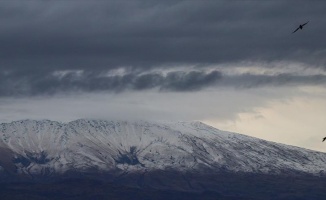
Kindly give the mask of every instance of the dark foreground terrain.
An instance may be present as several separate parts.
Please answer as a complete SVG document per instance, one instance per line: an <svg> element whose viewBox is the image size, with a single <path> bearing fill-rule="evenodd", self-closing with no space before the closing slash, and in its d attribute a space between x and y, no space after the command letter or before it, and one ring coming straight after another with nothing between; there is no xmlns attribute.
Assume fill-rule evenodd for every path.
<svg viewBox="0 0 326 200"><path fill-rule="evenodd" d="M224 200L253 199L251 200L266 199L276 200L283 199L292 199L298 200L302 199L317 200L326 200L326 178L306 176L281 176L238 174L223 174L211 176L182 175L175 173L175 180L172 174L166 174L164 173L160 175L167 177L163 179L152 173L152 178L139 175L125 176L115 180L110 181L96 180L92 178L85 178L81 179L75 178L68 178L64 180L50 181L14 182L0 183L0 200L11 199L25 199L42 200L49 199L53 200L60 199L78 200L89 199L115 199L120 200L151 199L164 200L162 199L182 200L219 199Z"/></svg>

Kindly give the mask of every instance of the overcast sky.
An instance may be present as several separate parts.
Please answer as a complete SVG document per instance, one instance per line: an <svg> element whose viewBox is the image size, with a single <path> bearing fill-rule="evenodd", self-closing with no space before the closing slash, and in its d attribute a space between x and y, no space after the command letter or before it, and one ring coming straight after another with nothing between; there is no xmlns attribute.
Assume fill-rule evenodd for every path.
<svg viewBox="0 0 326 200"><path fill-rule="evenodd" d="M62 121L68 121L81 118L116 119L173 120L184 121L199 120L223 130L233 131L269 140L326 152L326 145L320 141L326 135L326 70L326 18L325 1L193 1L71 1L0 1L0 123L23 119L48 119ZM292 33L299 25L310 21L302 30Z"/></svg>

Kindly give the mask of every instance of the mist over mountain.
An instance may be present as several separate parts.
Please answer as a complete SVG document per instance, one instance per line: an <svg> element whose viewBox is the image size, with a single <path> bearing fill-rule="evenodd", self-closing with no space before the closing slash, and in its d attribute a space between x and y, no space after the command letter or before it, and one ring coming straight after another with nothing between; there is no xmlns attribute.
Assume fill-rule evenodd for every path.
<svg viewBox="0 0 326 200"><path fill-rule="evenodd" d="M43 190L48 192L45 196L53 192L51 188L57 188L61 193L67 189L66 184L80 184L79 188L90 187L98 188L101 198L108 197L107 188L111 188L114 195L121 199L127 199L133 197L122 197L118 191L129 190L133 193L151 194L148 199L163 197L162 193L181 198L199 199L206 195L207 198L219 196L227 199L251 197L252 192L260 192L260 198L280 199L287 197L294 198L299 192L302 196L300 189L311 189L307 197L317 199L326 196L322 188L326 185L326 153L319 152L292 146L275 143L239 134L219 130L199 122L159 122L137 121L110 121L81 119L67 123L45 120L40 121L26 120L0 124L0 182L6 189L3 198L12 197L10 191L21 191L26 187L25 183L32 183L26 193L33 191L42 183ZM81 198L82 196L68 196L64 198ZM272 191L286 196L272 195ZM143 195L138 198L148 198Z"/></svg>

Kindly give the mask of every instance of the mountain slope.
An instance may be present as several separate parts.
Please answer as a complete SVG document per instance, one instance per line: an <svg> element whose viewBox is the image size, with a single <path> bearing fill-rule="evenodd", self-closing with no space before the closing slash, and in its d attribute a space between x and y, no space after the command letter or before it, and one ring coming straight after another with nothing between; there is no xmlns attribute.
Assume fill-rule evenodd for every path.
<svg viewBox="0 0 326 200"><path fill-rule="evenodd" d="M120 121L86 120L81 119L67 123L62 123L46 120L40 121L26 120L0 124L0 173L25 175L30 176L50 176L72 172L85 172L102 173L116 171L120 173L143 172L162 170L172 170L184 172L190 171L205 172L209 171L214 172L224 171L266 174L299 173L308 173L316 175L323 175L326 168L326 154L296 147L271 142L239 134L222 131L198 122L155 123L140 121L136 122Z"/></svg>

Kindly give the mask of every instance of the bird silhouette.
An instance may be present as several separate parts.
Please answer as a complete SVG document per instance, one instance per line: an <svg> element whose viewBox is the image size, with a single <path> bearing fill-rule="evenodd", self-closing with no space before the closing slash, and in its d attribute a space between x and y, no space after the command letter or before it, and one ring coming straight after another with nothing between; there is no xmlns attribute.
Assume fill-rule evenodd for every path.
<svg viewBox="0 0 326 200"><path fill-rule="evenodd" d="M322 142L324 142L326 139L326 137L324 137Z"/></svg>
<svg viewBox="0 0 326 200"><path fill-rule="evenodd" d="M308 24L309 21L308 21L305 23L300 25L299 26L297 29L292 32L293 33L297 32L300 28L302 31L304 25L305 26L307 24Z"/></svg>

